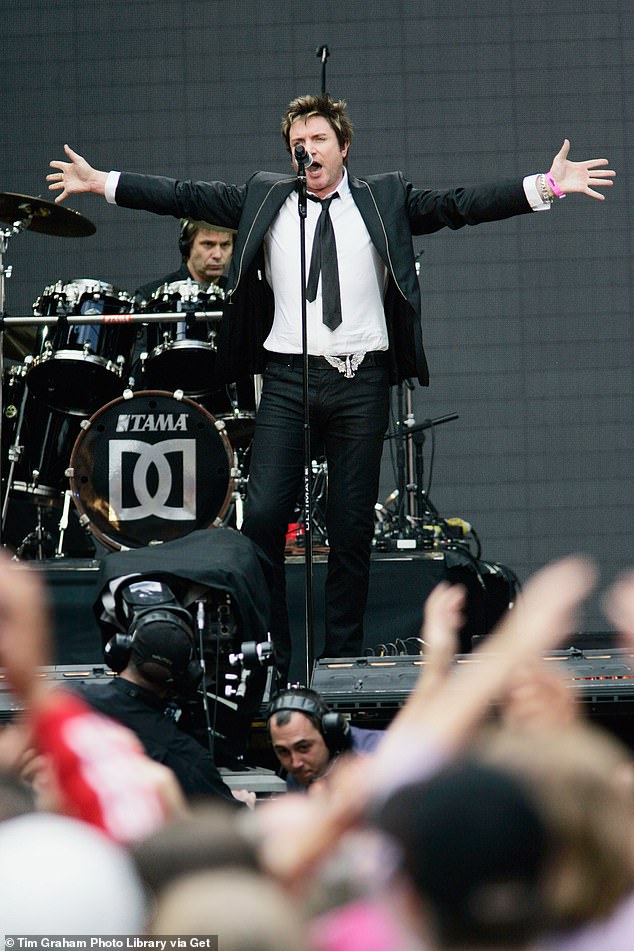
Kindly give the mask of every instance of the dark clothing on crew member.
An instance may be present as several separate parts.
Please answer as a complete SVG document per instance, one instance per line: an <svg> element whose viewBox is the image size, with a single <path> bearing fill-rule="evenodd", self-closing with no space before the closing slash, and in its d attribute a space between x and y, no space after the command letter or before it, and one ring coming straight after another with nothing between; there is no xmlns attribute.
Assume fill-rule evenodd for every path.
<svg viewBox="0 0 634 951"><path fill-rule="evenodd" d="M78 685L75 689L90 706L126 726L137 736L150 758L170 768L176 776L186 797L205 795L217 796L233 804L238 805L229 788L222 779L209 751L192 737L180 729L168 713L168 702L150 691L121 677L115 677L106 684L90 684Z"/></svg>

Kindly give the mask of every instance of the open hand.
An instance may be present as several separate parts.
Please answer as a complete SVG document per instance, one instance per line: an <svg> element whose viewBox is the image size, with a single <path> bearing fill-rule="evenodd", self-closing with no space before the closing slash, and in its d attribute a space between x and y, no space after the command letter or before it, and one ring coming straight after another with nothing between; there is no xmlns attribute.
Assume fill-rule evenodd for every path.
<svg viewBox="0 0 634 951"><path fill-rule="evenodd" d="M593 198L602 200L606 197L595 189L599 187L610 187L616 174L614 170L602 167L608 165L608 160L603 158L574 162L568 159L568 155L570 148L570 141L565 139L560 150L554 158L550 169L550 173L559 187L565 194L577 192L585 194Z"/></svg>
<svg viewBox="0 0 634 951"><path fill-rule="evenodd" d="M55 203L59 203L69 196L75 194L90 192L103 195L107 173L96 170L81 156L65 144L64 150L70 161L51 161L50 166L58 171L48 174L46 179L49 183L49 190L61 192L55 199Z"/></svg>

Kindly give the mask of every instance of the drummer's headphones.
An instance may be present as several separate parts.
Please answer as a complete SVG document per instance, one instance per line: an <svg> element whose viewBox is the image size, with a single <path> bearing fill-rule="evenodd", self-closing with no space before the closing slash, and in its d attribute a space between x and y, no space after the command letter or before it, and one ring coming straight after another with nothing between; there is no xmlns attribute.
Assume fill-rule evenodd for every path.
<svg viewBox="0 0 634 951"><path fill-rule="evenodd" d="M195 656L193 622L189 611L181 605L166 600L159 606L140 606L138 600L131 604L127 631L115 633L104 646L104 660L112 670L119 673L125 669L131 661L151 684L172 686L177 694L184 697L192 695L196 690L202 678L204 668Z"/></svg>
<svg viewBox="0 0 634 951"><path fill-rule="evenodd" d="M334 756L350 748L352 741L350 725L347 719L341 714L331 710L317 692L307 688L300 687L280 692L270 705L267 714L267 727L275 714L283 712L300 712L306 715L323 737L330 754Z"/></svg>
<svg viewBox="0 0 634 951"><path fill-rule="evenodd" d="M180 222L179 243L178 241L179 248L183 261L186 262L189 256L194 237L199 228L197 223L188 218L182 218Z"/></svg>

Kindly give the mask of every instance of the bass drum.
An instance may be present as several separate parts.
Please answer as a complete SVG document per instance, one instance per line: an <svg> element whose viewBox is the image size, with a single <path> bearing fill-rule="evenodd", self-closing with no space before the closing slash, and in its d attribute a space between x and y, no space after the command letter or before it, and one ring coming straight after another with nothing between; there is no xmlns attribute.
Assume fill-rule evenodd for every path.
<svg viewBox="0 0 634 951"><path fill-rule="evenodd" d="M179 321L148 324L148 353L143 366L143 380L146 387L171 391L181 390L190 397L201 398L216 387L216 337L222 315L221 311L224 292L221 288L212 284L205 291L194 280L184 280L161 285L143 309L147 314L167 312L182 313L183 319ZM211 315L207 321L197 321L192 318L196 311L205 311Z"/></svg>
<svg viewBox="0 0 634 951"><path fill-rule="evenodd" d="M82 422L82 430L74 446L68 473L73 499L80 514L80 520L106 547L116 550L136 548L172 540L198 529L221 525L233 495L233 451L223 423L187 397L162 391L126 391L122 397L104 406L89 420Z"/></svg>
<svg viewBox="0 0 634 951"><path fill-rule="evenodd" d="M136 335L135 325L127 320L117 320L117 316L132 312L132 299L128 294L98 280L80 279L64 285L60 282L46 288L33 306L35 316L57 316L63 319L49 327L45 327L40 336L39 355L34 358L28 377L28 386L35 396L57 410L85 417L121 393L126 381L124 375L129 371ZM109 315L113 318L111 322L88 324L72 324L62 318L72 316L94 316Z"/></svg>

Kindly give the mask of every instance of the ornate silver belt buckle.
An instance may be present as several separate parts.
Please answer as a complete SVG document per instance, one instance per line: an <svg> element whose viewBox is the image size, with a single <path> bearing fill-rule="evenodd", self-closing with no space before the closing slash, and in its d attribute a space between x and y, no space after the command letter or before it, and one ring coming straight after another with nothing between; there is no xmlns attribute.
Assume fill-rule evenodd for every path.
<svg viewBox="0 0 634 951"><path fill-rule="evenodd" d="M336 356L324 355L327 362L334 368L335 368L348 379L354 378L356 372L362 363L366 353L362 352L347 355L342 359Z"/></svg>

